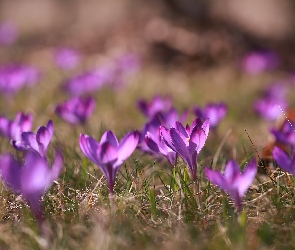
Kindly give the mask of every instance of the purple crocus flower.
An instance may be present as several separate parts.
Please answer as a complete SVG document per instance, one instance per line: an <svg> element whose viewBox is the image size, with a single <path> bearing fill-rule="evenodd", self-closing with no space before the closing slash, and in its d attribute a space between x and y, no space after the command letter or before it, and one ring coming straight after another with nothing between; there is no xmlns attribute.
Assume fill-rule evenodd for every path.
<svg viewBox="0 0 295 250"><path fill-rule="evenodd" d="M109 78L109 72L102 70L95 70L87 72L86 72L72 78L66 81L62 88L70 94L76 96L78 96L100 90L107 82Z"/></svg>
<svg viewBox="0 0 295 250"><path fill-rule="evenodd" d="M264 51L255 51L257 52L252 52L246 55L243 59L242 66L245 72L252 75L256 75L262 72L267 70L271 70L275 69L279 66L280 62L278 57L274 52Z"/></svg>
<svg viewBox="0 0 295 250"><path fill-rule="evenodd" d="M295 124L290 123L290 121L286 120L285 120L281 128L281 129L272 128L271 131L271 132L275 137L277 141L282 143L290 145L294 147L295 145Z"/></svg>
<svg viewBox="0 0 295 250"><path fill-rule="evenodd" d="M241 203L244 196L249 187L252 183L256 175L257 169L255 159L252 159L242 174L238 164L233 160L232 160L227 163L224 175L219 171L214 171L206 167L204 169L206 177L214 184L217 185L226 192L227 192L234 201L239 213L242 211L242 205Z"/></svg>
<svg viewBox="0 0 295 250"><path fill-rule="evenodd" d="M52 184L58 177L62 169L63 161L61 154L59 153L56 154L52 168L50 168L47 162L43 159L42 159L32 152L29 152L26 157L23 164L19 162L11 155L7 154L0 156L0 171L2 180L16 193L22 195L30 207L34 215L40 224L44 220L44 216L42 212L41 198L44 193L49 189Z"/></svg>
<svg viewBox="0 0 295 250"><path fill-rule="evenodd" d="M91 116L95 108L96 104L94 98L90 97L85 98L79 97L75 97L61 104L56 107L55 112L63 119L68 122L72 124L85 123L87 119Z"/></svg>
<svg viewBox="0 0 295 250"><path fill-rule="evenodd" d="M18 112L14 120L10 120L5 117L1 116L0 117L0 135L7 138L11 140L20 140L21 138L21 134L22 132L26 132L31 130L33 120L33 116L31 114L27 114L27 115L21 112Z"/></svg>
<svg viewBox="0 0 295 250"><path fill-rule="evenodd" d="M32 151L39 155L41 157L45 159L46 159L46 155L47 149L53 135L54 130L54 126L53 121L49 120L46 126L40 126L38 129L36 134L32 132L22 132L21 136L21 140L16 140L12 141L12 145L13 145L15 149L22 151L28 151L26 150Z"/></svg>
<svg viewBox="0 0 295 250"><path fill-rule="evenodd" d="M273 157L274 159L281 168L290 173L294 175L295 175L295 152L294 152L291 160L290 158L285 151L276 146L275 146L273 150Z"/></svg>
<svg viewBox="0 0 295 250"><path fill-rule="evenodd" d="M170 97L166 97L156 96L149 102L145 100L139 100L138 103L138 107L139 109L147 118L152 119L156 113L157 114L159 112L167 112L172 106L172 101Z"/></svg>
<svg viewBox="0 0 295 250"><path fill-rule="evenodd" d="M148 132L154 136L157 137L159 131L159 127L162 125L166 127L172 127L174 126L176 121L183 122L186 120L188 112L186 111L185 111L181 114L178 113L176 109L172 107L170 110L163 112L165 111L160 111L155 114L151 120L147 123L145 125L141 133L141 136L139 144L139 149L147 153L154 154L155 152L149 148L150 147L146 144L145 137Z"/></svg>
<svg viewBox="0 0 295 250"><path fill-rule="evenodd" d="M193 121L192 126L187 125L186 128L179 122L176 122L175 127L168 129L162 126L160 128L163 139L167 146L171 148L171 149L179 154L187 164L192 175L194 181L196 182L197 178L197 158L199 153L203 147L207 138L209 131L209 119L206 119L203 124L199 117Z"/></svg>
<svg viewBox="0 0 295 250"><path fill-rule="evenodd" d="M219 103L208 103L204 108L196 107L194 109L194 113L195 115L203 120L205 120L207 117L210 121L210 127L215 130L221 120L224 118L227 112L227 107L225 103L221 102Z"/></svg>
<svg viewBox="0 0 295 250"><path fill-rule="evenodd" d="M95 139L88 135L82 134L81 133L79 143L82 151L88 159L92 161L101 169L105 176L107 180L110 193L113 194L114 190L115 179L119 169L123 162L132 154L136 147L138 143L139 139L139 133L136 131L127 133L123 139L119 143L115 135L112 131L106 131L102 136L101 141L97 142Z"/></svg>
<svg viewBox="0 0 295 250"><path fill-rule="evenodd" d="M5 65L0 68L0 92L2 92L8 95L10 95L14 94L20 90L22 88L26 86L32 86L36 84L39 80L40 78L40 73L36 68L28 66L22 65Z"/></svg>
<svg viewBox="0 0 295 250"><path fill-rule="evenodd" d="M1 23L0 26L0 44L7 45L9 45L15 42L17 38L18 34L18 32L16 27L13 23L6 21L8 22Z"/></svg>
<svg viewBox="0 0 295 250"><path fill-rule="evenodd" d="M73 69L79 64L80 60L80 55L76 50L69 48L60 48L55 51L54 56L55 61L56 65L62 69L68 70Z"/></svg>

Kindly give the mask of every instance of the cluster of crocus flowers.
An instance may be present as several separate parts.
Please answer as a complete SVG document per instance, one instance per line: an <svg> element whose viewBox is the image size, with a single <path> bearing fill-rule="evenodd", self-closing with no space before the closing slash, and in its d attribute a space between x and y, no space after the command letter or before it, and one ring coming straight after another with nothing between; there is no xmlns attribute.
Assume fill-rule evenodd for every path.
<svg viewBox="0 0 295 250"><path fill-rule="evenodd" d="M135 131L127 133L123 139L119 143L115 134L111 131L106 131L102 136L100 142L97 142L95 139L88 135L82 134L80 136L79 144L81 149L85 156L97 165L101 170L104 174L107 180L109 190L111 195L114 193L114 189L115 179L120 167L125 160L132 154L136 147L138 143L139 139L139 132Z"/></svg>
<svg viewBox="0 0 295 250"><path fill-rule="evenodd" d="M0 70L0 92L1 92L7 95L11 95L16 93L22 88L26 86L32 86L36 84L39 80L40 78L40 72L35 68L31 66L14 64L10 65L6 65L1 67Z"/></svg>
<svg viewBox="0 0 295 250"><path fill-rule="evenodd" d="M96 105L94 98L90 97L74 97L56 106L55 113L59 115L62 119L71 124L84 124L87 120L93 113Z"/></svg>
<svg viewBox="0 0 295 250"><path fill-rule="evenodd" d="M0 45L8 45L13 44L16 40L18 36L18 31L16 27L12 22L7 21L0 24Z"/></svg>
<svg viewBox="0 0 295 250"><path fill-rule="evenodd" d="M21 139L19 140L13 140L12 143L15 149L22 151L32 151L34 152L42 158L46 159L46 155L48 146L52 138L54 131L54 126L53 121L49 120L46 126L40 126L38 129L36 134L32 132L22 132L21 135Z"/></svg>
<svg viewBox="0 0 295 250"><path fill-rule="evenodd" d="M56 155L51 168L48 163L48 162L41 158L33 152L28 152L23 162L17 161L11 154L0 155L0 171L1 177L5 184L9 187L16 193L22 196L26 202L27 202L40 225L44 219L41 200L43 194L50 188L53 183L59 176L63 165L63 161L62 157L60 153L56 153Z"/></svg>
<svg viewBox="0 0 295 250"><path fill-rule="evenodd" d="M33 120L33 116L30 114L25 114L21 112L18 112L14 120L11 120L3 116L0 116L0 135L9 139L10 140L21 140L21 136L22 132L27 132L31 130Z"/></svg>
<svg viewBox="0 0 295 250"><path fill-rule="evenodd" d="M286 110L288 106L288 104L286 101L285 97L286 91L285 87L283 83L277 83L270 86L263 93L261 98L257 100L254 104L254 108L257 113L262 117L267 120L272 121L274 121L279 118L282 114L282 110Z"/></svg>
<svg viewBox="0 0 295 250"><path fill-rule="evenodd" d="M176 122L174 127L168 129L163 126L160 127L160 132L166 145L170 148L175 152L179 154L187 164L192 176L195 183L197 180L197 161L198 155L203 147L208 136L210 124L208 118L203 122L197 117L193 122L191 126L187 125L184 127L180 122Z"/></svg>
<svg viewBox="0 0 295 250"><path fill-rule="evenodd" d="M241 170L238 164L233 160L229 161L226 166L224 175L219 171L215 171L205 167L205 174L208 179L214 184L218 186L222 189L229 194L229 196L233 199L239 213L242 211L242 200L245 194L252 183L255 177L257 172L257 168L256 163L254 158L248 164L242 174Z"/></svg>
<svg viewBox="0 0 295 250"><path fill-rule="evenodd" d="M215 130L222 119L226 116L227 110L227 106L225 103L221 102L219 103L209 103L204 107L194 107L194 112L195 116L200 118L203 120L207 119L207 117L210 121L210 128L214 130Z"/></svg>
<svg viewBox="0 0 295 250"><path fill-rule="evenodd" d="M76 68L80 62L80 57L81 59L80 53L76 50L71 48L67 48L66 47L62 48L59 48L54 51L54 59L55 63L58 67L62 69L69 70Z"/></svg>
<svg viewBox="0 0 295 250"><path fill-rule="evenodd" d="M245 55L242 62L242 66L243 70L249 74L254 75L256 75L263 72L267 70L271 70L275 69L279 66L280 62L279 57L274 52L268 51L255 51L249 53Z"/></svg>

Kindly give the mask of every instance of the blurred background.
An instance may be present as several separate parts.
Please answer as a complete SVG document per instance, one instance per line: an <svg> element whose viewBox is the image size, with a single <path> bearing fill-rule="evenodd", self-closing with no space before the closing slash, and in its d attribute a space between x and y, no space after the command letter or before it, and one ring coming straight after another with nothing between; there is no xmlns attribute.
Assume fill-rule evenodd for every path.
<svg viewBox="0 0 295 250"><path fill-rule="evenodd" d="M294 58L293 59L295 37L294 32L295 3L291 0L262 0L258 1L252 0L245 1L239 0L152 0L148 1L138 0L126 0L116 1L112 0L86 1L67 0L59 1L17 0L13 1L0 0L0 22L10 21L17 27L19 34L19 42L24 50L22 54L28 53L31 49L42 48L49 46L64 45L77 47L85 53L114 53L114 50L132 50L140 55L149 62L153 60L166 65L175 65L182 67L202 67L237 59L247 51L255 49L263 49L274 50L282 57L284 68L293 70Z"/></svg>

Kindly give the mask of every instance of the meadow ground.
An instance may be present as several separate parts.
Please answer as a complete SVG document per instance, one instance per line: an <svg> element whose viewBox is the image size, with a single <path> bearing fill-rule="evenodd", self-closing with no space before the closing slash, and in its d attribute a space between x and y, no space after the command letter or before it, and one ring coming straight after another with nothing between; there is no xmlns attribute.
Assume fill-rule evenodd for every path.
<svg viewBox="0 0 295 250"><path fill-rule="evenodd" d="M295 236L294 177L280 169L273 160L260 162L263 150L273 139L270 134L270 127L279 126L280 122L274 123L266 122L254 113L253 103L270 83L281 80L288 81L288 96L291 108L294 88L287 73L282 69L250 75L242 70L236 60L204 66L199 62L189 62L188 66L168 65L147 55L153 50L143 49L143 57L140 69L128 81L122 88L116 89L106 86L93 94L97 104L95 111L85 125L74 126L65 122L54 113L55 105L68 98L68 94L61 90L61 83L70 76L100 63L107 54L99 48L97 52L83 40L80 47L83 54L83 64L72 72L66 72L59 69L52 63L52 52L57 44L52 45L46 40L37 42L29 35L12 46L0 48L1 64L18 61L38 67L42 73L41 81L35 87L22 89L12 97L2 95L0 101L0 114L12 119L18 111L31 112L34 118L33 127L34 131L50 119L54 122L55 130L48 152L50 161L56 147L63 151L64 165L60 176L43 198L46 238L39 234L38 226L29 208L20 196L16 195L1 182L0 216L0 249L7 249L190 249L295 249ZM79 133L87 133L99 141L105 130L113 130L120 140L126 132L136 129L140 131L147 121L137 108L137 100L142 99L150 100L156 95L171 96L174 106L180 111L189 108L188 125L195 119L190 109L197 104L203 106L210 101L215 102L224 101L228 107L228 113L216 131L210 131L205 145L198 158L198 173L199 193L197 191L185 162L179 157L175 168L171 168L165 159L159 161L137 149L123 164L116 179L114 205L110 206L108 189L105 178L99 168L84 156L79 146ZM253 156L261 169L243 200L243 213L238 215L232 201L227 194L208 181L203 172L205 166L223 171L228 160L235 159L243 168ZM14 150L6 138L0 138L0 153L11 152L18 158L23 159L23 153ZM121 37L126 51L126 37L118 35L115 40L113 35L110 43L103 46L113 53L112 44L118 49ZM140 48L135 33L132 42Z"/></svg>

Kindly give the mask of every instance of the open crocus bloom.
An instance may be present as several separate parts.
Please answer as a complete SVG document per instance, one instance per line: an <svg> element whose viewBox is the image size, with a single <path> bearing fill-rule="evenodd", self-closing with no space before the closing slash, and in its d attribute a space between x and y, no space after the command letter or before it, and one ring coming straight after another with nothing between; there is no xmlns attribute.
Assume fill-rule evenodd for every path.
<svg viewBox="0 0 295 250"><path fill-rule="evenodd" d="M29 150L34 152L38 154L41 158L46 158L46 155L47 149L53 135L54 129L53 121L49 120L46 126L47 127L43 126L39 127L36 134L32 132L23 132L21 135L21 140L16 140L12 141L12 144L16 150L26 151Z"/></svg>
<svg viewBox="0 0 295 250"><path fill-rule="evenodd" d="M278 147L276 145L273 151L273 157L274 159L281 168L290 173L294 175L295 175L295 153L293 153L292 159L281 149Z"/></svg>
<svg viewBox="0 0 295 250"><path fill-rule="evenodd" d="M66 121L72 124L85 123L87 119L91 116L95 108L96 104L95 99L91 97L85 98L79 97L75 97L61 104L56 107L55 112L62 118Z"/></svg>
<svg viewBox="0 0 295 250"><path fill-rule="evenodd" d="M33 116L31 114L27 114L27 115L21 112L18 112L14 120L10 120L5 117L1 116L0 117L0 135L5 137L11 140L20 140L21 138L21 134L22 132L26 132L31 130L33 120Z"/></svg>
<svg viewBox="0 0 295 250"><path fill-rule="evenodd" d="M23 163L18 162L12 155L8 154L0 156L0 171L2 180L16 193L22 195L29 205L32 211L39 222L42 222L44 216L42 212L41 199L42 195L50 188L52 184L58 177L62 168L63 162L61 154L59 153L56 154L54 162L51 169L48 164L48 163L33 152L28 152L25 159Z"/></svg>
<svg viewBox="0 0 295 250"><path fill-rule="evenodd" d="M136 147L138 143L139 139L139 132L135 131L127 133L123 139L119 143L115 135L112 131L106 131L103 135L100 142L97 142L95 139L88 135L82 134L81 133L79 143L81 149L85 156L95 163L102 171L106 177L108 184L109 190L112 195L114 191L115 178L122 163L132 154Z"/></svg>
<svg viewBox="0 0 295 250"><path fill-rule="evenodd" d="M206 167L204 171L207 178L214 184L218 186L230 195L230 196L234 201L237 208L240 213L242 209L242 199L255 178L257 170L255 159L252 159L242 174L238 164L233 160L232 160L227 163L224 175L219 171L214 171Z"/></svg>
<svg viewBox="0 0 295 250"><path fill-rule="evenodd" d="M205 120L207 117L210 121L210 126L212 129L216 129L216 128L220 122L225 116L227 112L227 106L222 102L220 103L210 103L203 108L197 107L194 108L194 112L196 116L202 118L200 119Z"/></svg>
<svg viewBox="0 0 295 250"><path fill-rule="evenodd" d="M166 145L179 154L187 164L192 175L194 181L198 180L197 179L197 158L199 153L203 147L207 138L209 131L209 125L210 127L209 119L204 120L204 124L198 117L193 121L192 126L187 125L186 128L179 122L175 122L175 127L168 129L163 126L160 127L161 134Z"/></svg>

